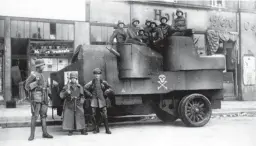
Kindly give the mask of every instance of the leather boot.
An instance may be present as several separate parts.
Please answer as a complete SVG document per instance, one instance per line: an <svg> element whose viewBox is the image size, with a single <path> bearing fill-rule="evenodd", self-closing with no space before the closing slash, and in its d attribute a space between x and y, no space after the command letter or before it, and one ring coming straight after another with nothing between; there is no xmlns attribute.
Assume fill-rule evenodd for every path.
<svg viewBox="0 0 256 146"><path fill-rule="evenodd" d="M28 140L30 141L34 140L34 137L36 125L36 117L32 117L31 120L31 129L30 136Z"/></svg>
<svg viewBox="0 0 256 146"><path fill-rule="evenodd" d="M87 131L84 129L82 131L81 129L81 134L84 135L88 135Z"/></svg>
<svg viewBox="0 0 256 146"><path fill-rule="evenodd" d="M109 130L108 119L109 118L105 118L104 121L105 129L107 134L111 134L111 131Z"/></svg>
<svg viewBox="0 0 256 146"><path fill-rule="evenodd" d="M72 136L73 135L73 131L69 131L68 134L68 136Z"/></svg>
<svg viewBox="0 0 256 146"><path fill-rule="evenodd" d="M92 132L95 134L99 133L99 128L97 124L96 119L94 116L92 119L93 127L94 131Z"/></svg>
<svg viewBox="0 0 256 146"><path fill-rule="evenodd" d="M42 137L45 138L53 138L53 136L49 134L48 133L47 131L46 118L44 118L41 120L42 124L42 129L43 133Z"/></svg>

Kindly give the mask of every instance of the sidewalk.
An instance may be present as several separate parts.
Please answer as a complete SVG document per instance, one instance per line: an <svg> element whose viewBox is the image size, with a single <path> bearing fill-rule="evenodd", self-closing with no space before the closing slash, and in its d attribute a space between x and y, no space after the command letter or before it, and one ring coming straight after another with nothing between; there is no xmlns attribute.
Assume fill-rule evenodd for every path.
<svg viewBox="0 0 256 146"><path fill-rule="evenodd" d="M15 127L26 127L30 126L31 113L30 112L30 105L17 105L17 108L11 109L6 109L4 105L0 105L0 127L4 128ZM256 101L222 101L222 108L213 110L212 117L213 118L222 117L226 117L247 116L256 116ZM48 107L48 112L47 123L50 125L60 125L61 123L61 117L57 116L57 112L58 111L54 110L54 120L52 117L52 109ZM140 119L145 120L145 118L148 119L155 119L156 116L154 114L150 115L145 115L143 116L137 115L120 117L123 118L127 118L127 120L131 120L131 118L136 119ZM38 118L38 121L37 125L40 125L40 118ZM124 119L121 121L125 121Z"/></svg>

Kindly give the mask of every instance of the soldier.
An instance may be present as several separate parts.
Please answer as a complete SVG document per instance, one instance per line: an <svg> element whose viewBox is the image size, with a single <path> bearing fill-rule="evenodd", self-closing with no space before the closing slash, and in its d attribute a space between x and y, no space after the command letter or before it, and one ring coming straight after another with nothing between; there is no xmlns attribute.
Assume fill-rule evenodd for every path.
<svg viewBox="0 0 256 146"><path fill-rule="evenodd" d="M84 90L87 96L91 97L91 104L93 117L92 122L93 120L94 132L92 133L99 133L99 126L96 121L96 111L98 107L100 110L100 112L104 121L105 129L107 134L111 134L111 131L109 130L107 112L107 107L109 103L109 100L107 96L109 96L107 92L112 91L111 88L111 86L105 81L101 79L101 70L98 68L97 68L93 70L93 73L95 77L92 81L88 82L84 87Z"/></svg>
<svg viewBox="0 0 256 146"><path fill-rule="evenodd" d="M147 36L143 27L140 27L139 31L139 35L138 35L140 39L141 39L144 44L145 42L145 45L149 46L150 44L149 38L148 34Z"/></svg>
<svg viewBox="0 0 256 146"><path fill-rule="evenodd" d="M37 59L35 62L36 71L31 73L31 74L27 79L25 85L25 89L29 92L29 96L31 103L31 111L32 115L31 120L31 131L30 136L28 140L31 141L34 139L35 129L36 125L36 121L40 113L40 115L42 125L42 129L43 133L42 137L45 138L52 138L54 137L49 134L48 135L46 121L48 105L48 99L46 86L46 82L42 73L45 64L43 59Z"/></svg>
<svg viewBox="0 0 256 146"><path fill-rule="evenodd" d="M134 18L133 20L132 18L132 22L131 26L129 26L127 30L128 38L126 42L127 43L131 43L141 45L145 45L141 42L143 41L138 37L139 28L138 26L140 22L139 20Z"/></svg>
<svg viewBox="0 0 256 146"><path fill-rule="evenodd" d="M84 97L83 87L79 84L77 80L78 78L78 74L76 73L70 73L70 78L71 82L67 83L68 84L64 86L62 91L60 93L60 97L63 99L65 99L64 103L63 120L62 126L63 130L67 130L69 131L68 135L71 136L73 133L73 131L81 131L82 136L83 135L87 135L87 133L85 130L85 121L83 105Z"/></svg>
<svg viewBox="0 0 256 146"><path fill-rule="evenodd" d="M163 34L163 37L166 38L171 35L172 32L171 27L171 26L167 24L168 20L168 18L164 16L163 17L162 16L160 20L161 24L160 23L159 27L161 30Z"/></svg>
<svg viewBox="0 0 256 146"><path fill-rule="evenodd" d="M157 48L158 48L160 41L164 39L162 38L164 38L161 30L157 27L157 23L156 21L152 21L151 24L151 29L150 33L151 39L150 37L152 47L156 49Z"/></svg>
<svg viewBox="0 0 256 146"><path fill-rule="evenodd" d="M151 29L151 25L150 27L151 23L151 22L152 21L147 19L145 23L144 32L145 30L145 35L149 36Z"/></svg>
<svg viewBox="0 0 256 146"><path fill-rule="evenodd" d="M174 21L173 28L175 31L178 31L172 34L173 35L184 35L185 32L187 28L186 20L183 15L183 12L179 9L177 9L176 12L177 19L176 17Z"/></svg>
<svg viewBox="0 0 256 146"><path fill-rule="evenodd" d="M127 38L127 34L124 30L124 26L125 26L124 22L119 20L117 26L117 28L113 33L110 38L110 44L114 45L113 44L114 38L116 38L118 44L123 43L125 42Z"/></svg>

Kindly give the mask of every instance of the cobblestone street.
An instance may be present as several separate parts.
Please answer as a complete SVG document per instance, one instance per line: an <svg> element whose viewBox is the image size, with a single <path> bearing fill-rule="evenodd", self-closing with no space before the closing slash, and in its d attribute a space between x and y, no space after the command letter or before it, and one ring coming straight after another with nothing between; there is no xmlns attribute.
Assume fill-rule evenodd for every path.
<svg viewBox="0 0 256 146"><path fill-rule="evenodd" d="M41 127L37 127L36 132L36 139L31 142L27 141L30 129L28 128L8 128L0 130L0 146L28 146L32 145L43 146L45 145L52 146L84 145L92 146L97 145L120 145L124 146L137 145L163 145L182 146L186 145L195 146L216 146L255 146L256 142L255 136L256 134L256 117L221 117L217 118L213 118L206 127L198 128L191 128L185 127L181 121L177 121L172 124L157 123L124 125L111 125L112 135L106 135L102 126L100 135L95 135L90 132L88 136L81 136L80 133L75 133L72 137L67 136L67 132L63 132L60 126L49 126L48 128L51 134L55 135L54 139L48 140L41 138Z"/></svg>

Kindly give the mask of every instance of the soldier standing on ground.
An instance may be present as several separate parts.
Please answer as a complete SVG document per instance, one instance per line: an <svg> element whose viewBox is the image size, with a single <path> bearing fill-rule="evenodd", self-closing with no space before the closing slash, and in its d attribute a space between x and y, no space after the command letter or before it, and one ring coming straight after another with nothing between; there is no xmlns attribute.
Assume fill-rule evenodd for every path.
<svg viewBox="0 0 256 146"><path fill-rule="evenodd" d="M67 130L69 131L68 135L71 136L73 133L73 131L80 131L82 135L87 135L87 133L85 129L85 121L83 105L84 97L83 87L78 83L78 74L76 73L70 73L70 78L71 82L67 83L68 84L64 86L62 91L60 93L60 97L63 99L65 99L64 103L63 120L62 126L63 130Z"/></svg>
<svg viewBox="0 0 256 146"><path fill-rule="evenodd" d="M36 71L31 73L31 74L27 79L25 84L25 88L29 93L29 97L31 101L31 111L32 115L31 120L31 131L30 136L28 140L31 141L34 139L36 123L36 121L40 113L40 115L42 125L42 129L43 133L42 137L45 138L52 138L54 137L49 134L48 135L46 121L48 105L48 99L46 86L46 82L42 73L45 64L43 59L37 59L35 62Z"/></svg>
<svg viewBox="0 0 256 146"><path fill-rule="evenodd" d="M105 81L101 79L101 70L98 68L97 68L93 70L93 73L95 77L92 81L88 82L84 87L84 90L87 96L89 96L91 99L91 104L93 117L92 121L93 121L94 132L92 133L99 133L99 126L96 121L96 111L98 107L100 110L101 115L104 121L105 129L107 134L111 134L111 132L109 129L107 111L107 107L110 102L107 96L108 96L108 91L112 91L111 88L111 86Z"/></svg>
<svg viewBox="0 0 256 146"><path fill-rule="evenodd" d="M116 37L117 43L118 44L125 43L125 42L127 38L127 34L124 29L125 24L124 23L124 22L119 20L117 26L117 28L113 33L110 38L110 44L114 45L113 44L113 42Z"/></svg>

